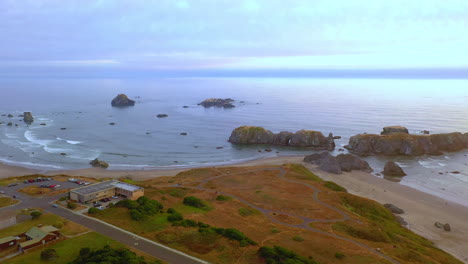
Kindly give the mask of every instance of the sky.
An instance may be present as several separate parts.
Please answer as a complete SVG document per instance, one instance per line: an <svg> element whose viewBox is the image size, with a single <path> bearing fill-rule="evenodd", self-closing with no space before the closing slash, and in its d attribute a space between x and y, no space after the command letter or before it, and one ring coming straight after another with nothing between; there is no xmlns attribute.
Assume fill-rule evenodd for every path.
<svg viewBox="0 0 468 264"><path fill-rule="evenodd" d="M52 71L111 72L129 72L220 70L342 69L463 68L468 68L468 0L243 0L65 0L0 0L0 76L27 72L39 75Z"/></svg>

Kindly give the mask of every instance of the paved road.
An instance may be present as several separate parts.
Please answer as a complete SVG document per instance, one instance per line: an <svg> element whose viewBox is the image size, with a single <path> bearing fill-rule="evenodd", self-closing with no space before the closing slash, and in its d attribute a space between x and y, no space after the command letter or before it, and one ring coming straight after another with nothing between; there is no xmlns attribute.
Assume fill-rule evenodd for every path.
<svg viewBox="0 0 468 264"><path fill-rule="evenodd" d="M351 219L347 213L340 209L321 201L318 196L320 192L315 186L296 180L285 178L286 171L280 167L272 167L270 168L265 168L248 171L246 172L223 174L203 179L198 181L194 181L183 184L167 185L159 187L178 187L202 190L210 192L214 192L228 196L238 200L243 203L261 212L272 221L282 225L304 229L346 241L366 249L395 264L400 264L399 262L368 246L360 242L353 240L352 239L331 233L318 229L310 227L310 223L316 222L339 222ZM337 212L342 217L331 219L315 219L293 214L261 208L239 197L225 192L209 189L202 187L209 181L218 178L229 176L251 173L262 171L270 171L273 170L278 170L279 172L277 176L283 180L305 186L313 190L312 198L318 203ZM280 221L273 217L273 213L279 214L283 214L298 218L304 221L300 224L288 224ZM192 184L194 183L199 183L195 186L188 186L184 184Z"/></svg>
<svg viewBox="0 0 468 264"><path fill-rule="evenodd" d="M33 197L17 192L17 190L23 187L20 183L18 186L12 187L0 187L5 193L5 195L11 196L16 195L21 202L12 206L0 208L0 215L3 211L18 210L25 208L41 208L48 212L59 215L66 219L80 224L96 232L118 241L128 246L139 250L145 253L172 264L192 264L209 263L190 256L184 253L177 251L165 246L136 235L124 230L105 223L95 219L84 216L63 208L55 208L51 206L50 202L54 201L63 196L63 194L47 197ZM83 247L87 245L77 245L77 251L79 247Z"/></svg>

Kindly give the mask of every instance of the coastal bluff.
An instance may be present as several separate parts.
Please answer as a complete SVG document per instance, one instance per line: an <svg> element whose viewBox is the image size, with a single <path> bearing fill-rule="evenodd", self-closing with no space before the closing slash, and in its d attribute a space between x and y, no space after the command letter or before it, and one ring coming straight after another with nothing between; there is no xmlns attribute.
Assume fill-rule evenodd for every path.
<svg viewBox="0 0 468 264"><path fill-rule="evenodd" d="M135 101L128 98L128 96L124 94L119 94L111 101L111 105L115 107L122 107L129 106L133 106L135 105Z"/></svg>
<svg viewBox="0 0 468 264"><path fill-rule="evenodd" d="M333 150L335 147L334 138L331 132L327 138L320 131L305 130L301 130L294 133L285 131L276 134L261 127L251 126L242 126L233 130L228 141L233 144L262 144L297 147L307 147L316 150Z"/></svg>
<svg viewBox="0 0 468 264"><path fill-rule="evenodd" d="M427 135L416 135L398 132L383 135L371 134L359 134L351 137L348 145L345 146L350 152L362 156L376 155L393 156L409 156L432 155L441 155L445 152L452 152L462 150L468 147L468 133L463 134L459 132Z"/></svg>

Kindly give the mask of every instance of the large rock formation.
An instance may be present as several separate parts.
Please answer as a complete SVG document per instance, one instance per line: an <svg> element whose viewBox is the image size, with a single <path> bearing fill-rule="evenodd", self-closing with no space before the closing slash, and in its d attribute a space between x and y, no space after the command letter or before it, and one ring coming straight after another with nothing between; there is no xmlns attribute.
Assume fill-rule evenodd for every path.
<svg viewBox="0 0 468 264"><path fill-rule="evenodd" d="M24 112L23 118L24 122L28 123L29 124L33 122L34 120L34 119L31 112Z"/></svg>
<svg viewBox="0 0 468 264"><path fill-rule="evenodd" d="M234 144L264 144L299 147L306 147L318 150L333 150L335 147L333 136L331 133L327 138L322 133L317 131L303 130L293 133L284 131L274 135L274 133L261 127L247 126L242 126L233 130L228 141Z"/></svg>
<svg viewBox="0 0 468 264"><path fill-rule="evenodd" d="M303 161L309 163L317 165L319 169L330 173L336 174L340 174L344 171L359 170L369 172L373 171L367 162L356 157L350 154L340 154L335 157L326 152L321 153L316 153L306 156Z"/></svg>
<svg viewBox="0 0 468 264"><path fill-rule="evenodd" d="M382 173L383 174L386 176L405 176L406 174L403 170L399 165L392 161L388 161L385 165L384 170Z"/></svg>
<svg viewBox="0 0 468 264"><path fill-rule="evenodd" d="M383 130L380 134L383 135L387 135L393 133L402 133L409 134L408 129L406 127L398 126L386 126L388 127L384 127Z"/></svg>
<svg viewBox="0 0 468 264"><path fill-rule="evenodd" d="M108 168L109 166L109 164L107 162L103 161L100 160L96 158L97 159L92 160L90 163L93 167Z"/></svg>
<svg viewBox="0 0 468 264"><path fill-rule="evenodd" d="M120 107L129 106L133 106L135 105L135 101L128 98L128 96L124 94L119 94L112 100L111 105L113 106Z"/></svg>
<svg viewBox="0 0 468 264"><path fill-rule="evenodd" d="M209 98L211 99L207 99L197 105L201 105L206 108L209 107L218 107L231 108L235 107L232 103L234 100L230 98L223 99L217 98Z"/></svg>
<svg viewBox="0 0 468 264"><path fill-rule="evenodd" d="M347 146L344 146L351 152L362 156L375 155L386 155L390 156L401 155L407 156L432 155L440 155L446 152L458 151L463 149L468 148L468 133L463 134L458 132L453 133L424 135L415 135L403 133L392 133L387 135L365 134L356 135L351 137Z"/></svg>

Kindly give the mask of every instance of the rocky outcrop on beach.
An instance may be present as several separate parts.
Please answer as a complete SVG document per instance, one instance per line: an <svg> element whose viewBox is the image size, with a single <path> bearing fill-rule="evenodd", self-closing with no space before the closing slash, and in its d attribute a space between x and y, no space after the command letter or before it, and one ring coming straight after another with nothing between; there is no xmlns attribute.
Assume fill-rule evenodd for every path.
<svg viewBox="0 0 468 264"><path fill-rule="evenodd" d="M463 134L458 132L441 134L423 135L416 135L398 132L385 135L367 134L360 134L351 137L347 146L345 146L350 152L361 156L376 155L396 156L399 155L408 156L431 155L440 155L444 152L450 152L457 151L468 148L468 133Z"/></svg>
<svg viewBox="0 0 468 264"><path fill-rule="evenodd" d="M403 176L407 175L399 165L392 161L388 161L385 165L384 167L384 171L381 173L384 174L386 176Z"/></svg>
<svg viewBox="0 0 468 264"><path fill-rule="evenodd" d="M90 163L93 167L108 168L109 166L109 164L107 162L100 160L96 158L97 159L92 160Z"/></svg>
<svg viewBox="0 0 468 264"><path fill-rule="evenodd" d="M286 146L311 148L315 150L333 150L335 146L333 135L331 134L326 138L321 132L308 130L301 130L295 133L283 131L277 134L274 133L261 127L249 126L242 126L233 130L228 141L234 144L264 144Z"/></svg>
<svg viewBox="0 0 468 264"><path fill-rule="evenodd" d="M409 132L407 128L406 127L398 126L386 126L388 127L384 127L382 132L379 134L383 135L387 135L393 133L402 133L409 134Z"/></svg>
<svg viewBox="0 0 468 264"><path fill-rule="evenodd" d="M155 117L160 118L164 118L169 116L166 114L159 114Z"/></svg>
<svg viewBox="0 0 468 264"><path fill-rule="evenodd" d="M323 152L319 153L316 153L306 156L303 161L310 164L318 165L318 168L323 171L335 174L341 174L343 171L348 172L354 170L358 170L367 172L371 172L373 171L367 162L353 155L349 154L340 154L335 157L331 155L327 152Z"/></svg>
<svg viewBox="0 0 468 264"><path fill-rule="evenodd" d="M219 98L209 98L211 99L207 99L197 105L201 105L206 108L211 107L218 107L231 108L236 107L231 103L235 101L234 100L230 98L223 99Z"/></svg>
<svg viewBox="0 0 468 264"><path fill-rule="evenodd" d="M128 98L128 96L124 94L119 94L112 100L111 105L117 107L133 106L135 105L135 101Z"/></svg>
<svg viewBox="0 0 468 264"><path fill-rule="evenodd" d="M392 204L386 203L388 204L384 204L384 207L391 211L392 213L397 214L404 214L404 210L403 210L400 208Z"/></svg>
<svg viewBox="0 0 468 264"><path fill-rule="evenodd" d="M24 112L23 118L24 122L28 123L29 124L33 122L34 120L34 119L31 112Z"/></svg>

